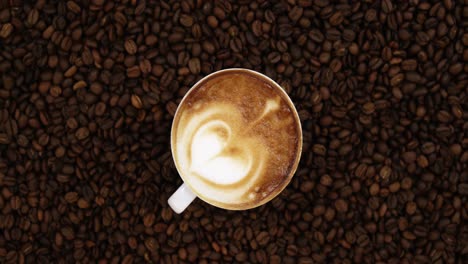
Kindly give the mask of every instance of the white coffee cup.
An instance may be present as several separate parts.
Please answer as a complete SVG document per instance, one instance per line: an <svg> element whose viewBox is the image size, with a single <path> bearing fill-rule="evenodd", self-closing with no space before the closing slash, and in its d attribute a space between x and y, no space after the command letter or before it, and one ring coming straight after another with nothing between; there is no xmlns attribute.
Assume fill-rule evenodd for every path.
<svg viewBox="0 0 468 264"><path fill-rule="evenodd" d="M294 174L297 168L302 150L302 130L298 114L291 100L283 88L270 78L260 73L248 69L232 68L218 71L210 74L199 81L189 90L180 103L175 114L171 130L171 149L175 164L178 171L184 182L168 200L170 207L178 214L184 211L194 199L198 197L211 205L230 210L243 210L253 208L261 205L271 200L275 197L287 186ZM294 123L283 128L289 131L294 130L294 135L290 137L280 137L283 139L278 139L286 142L286 138L295 144L291 151L288 144L287 148L288 158L288 163L283 165L288 167L288 172L281 176L282 181L273 187L268 187L269 193L263 192L263 198L260 194L259 187L251 188L259 192L254 194L261 198L252 198L252 202L242 206L238 206L224 202L218 202L204 198L203 189L199 187L190 185L190 180L186 177L194 177L189 175L182 165L177 162L176 154L176 145L181 143L177 141L176 131L175 126L179 126L181 112L183 107L189 99L191 106L196 99L191 98L191 94L198 88L203 89L203 84L209 87L208 82L216 82L213 80L227 81L230 77L245 80L241 78L250 78L255 82L263 83L274 91L270 93L272 98L281 98L279 99L264 99L259 95L254 95L255 100L265 100L265 110L256 123L267 122L260 119L269 117L262 117L270 112L277 114L287 112L287 120ZM262 144L254 144L255 148L249 148L252 150L261 151ZM250 159L258 160L260 155L256 152L257 156L245 154ZM267 160L262 168L266 167L271 168L273 163ZM236 115L231 111L226 111L225 115L229 118ZM242 147L243 143L238 140L233 143ZM267 156L271 148L262 152ZM245 180L246 182L251 174L249 170ZM283 121L269 121L270 123L275 124ZM267 135L270 137L276 142L272 135ZM226 187L226 195L230 189ZM278 100L276 106L273 100ZM277 128L275 125L275 129L284 129L281 127ZM241 130L236 131L246 131L243 127ZM237 91L233 89L233 95ZM188 147L192 152L192 146ZM264 185L270 183L265 181ZM261 179L256 181L261 183ZM230 170L225 172L229 174ZM273 118L278 119L275 115ZM249 83L244 85L250 85L250 81ZM267 143L264 147L268 147ZM208 170L205 167L204 171ZM253 197L253 194L248 194ZM198 91L195 93L202 93ZM229 164L229 160L226 164Z"/></svg>

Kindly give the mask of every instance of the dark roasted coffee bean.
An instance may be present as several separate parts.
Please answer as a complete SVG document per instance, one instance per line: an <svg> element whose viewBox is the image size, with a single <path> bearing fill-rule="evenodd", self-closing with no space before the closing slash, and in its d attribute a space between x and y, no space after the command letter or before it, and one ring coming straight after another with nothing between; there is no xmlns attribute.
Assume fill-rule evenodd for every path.
<svg viewBox="0 0 468 264"><path fill-rule="evenodd" d="M199 74L201 70L201 66L200 61L198 58L193 58L189 60L188 64L190 72L194 74Z"/></svg>
<svg viewBox="0 0 468 264"><path fill-rule="evenodd" d="M11 142L10 141L10 140L8 135L4 133L0 133L0 144L4 144L5 145Z"/></svg>
<svg viewBox="0 0 468 264"><path fill-rule="evenodd" d="M337 199L339 200L335 201L335 207L338 212L347 212L348 210L348 203L343 199Z"/></svg>
<svg viewBox="0 0 468 264"><path fill-rule="evenodd" d="M125 49L128 53L132 55L136 53L137 51L137 46L135 42L131 39L127 39L129 40L126 40L124 45L125 47Z"/></svg>
<svg viewBox="0 0 468 264"><path fill-rule="evenodd" d="M393 5L391 0L382 0L381 7L383 12L386 13L390 13L393 9Z"/></svg>
<svg viewBox="0 0 468 264"><path fill-rule="evenodd" d="M6 39L4 38L8 38L13 31L14 28L12 24L10 23L6 23L5 25L4 23L0 29L0 37Z"/></svg>
<svg viewBox="0 0 468 264"><path fill-rule="evenodd" d="M141 109L143 105L142 106L142 102L139 96L137 95L132 95L131 98L131 103L135 108L140 109Z"/></svg>
<svg viewBox="0 0 468 264"><path fill-rule="evenodd" d="M89 135L89 129L85 127L81 127L83 128L79 128L76 132L75 135L77 139L82 140L88 137Z"/></svg>
<svg viewBox="0 0 468 264"><path fill-rule="evenodd" d="M298 21L301 17L303 13L303 8L299 6L294 6L289 12L288 17L293 21Z"/></svg>

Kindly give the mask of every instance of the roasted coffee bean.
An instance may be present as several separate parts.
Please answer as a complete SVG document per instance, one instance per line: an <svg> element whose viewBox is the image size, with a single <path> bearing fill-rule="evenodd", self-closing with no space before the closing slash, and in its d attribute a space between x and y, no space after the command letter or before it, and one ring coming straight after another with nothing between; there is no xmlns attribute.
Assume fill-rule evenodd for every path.
<svg viewBox="0 0 468 264"><path fill-rule="evenodd" d="M392 1L388 0L383 0L381 4L382 11L385 13L389 13L393 10L393 6Z"/></svg>
<svg viewBox="0 0 468 264"><path fill-rule="evenodd" d="M339 200L335 201L335 207L338 212L347 212L348 210L348 203L343 199L337 199Z"/></svg>
<svg viewBox="0 0 468 264"><path fill-rule="evenodd" d="M137 95L132 95L131 98L131 103L135 108L140 109L141 109L143 105L142 106L142 102L139 96Z"/></svg>
<svg viewBox="0 0 468 264"><path fill-rule="evenodd" d="M0 133L0 144L4 144L5 145L11 142L10 141L10 140L8 135L4 133Z"/></svg>
<svg viewBox="0 0 468 264"><path fill-rule="evenodd" d="M126 39L124 46L125 46L125 50L130 54L132 55L136 53L137 51L137 46L133 39L128 39L127 41Z"/></svg>
<svg viewBox="0 0 468 264"><path fill-rule="evenodd" d="M10 23L6 23L5 25L4 23L0 29L0 37L6 39L4 38L8 38L13 31L14 28L12 24Z"/></svg>
<svg viewBox="0 0 468 264"><path fill-rule="evenodd" d="M39 18L39 11L37 9L33 9L28 13L26 21L29 26L31 27L35 25L38 22Z"/></svg>
<svg viewBox="0 0 468 264"><path fill-rule="evenodd" d="M81 127L83 128L79 128L76 132L75 135L78 140L82 140L87 138L89 135L89 129L85 127Z"/></svg>
<svg viewBox="0 0 468 264"><path fill-rule="evenodd" d="M269 242L270 238L269 234L267 232L263 231L264 232L261 232L257 235L255 239L256 239L256 240L259 244L259 245L263 246L267 244Z"/></svg>
<svg viewBox="0 0 468 264"><path fill-rule="evenodd" d="M201 66L200 61L198 58L193 58L189 60L188 64L190 72L194 74L199 74L201 70Z"/></svg>
<svg viewBox="0 0 468 264"><path fill-rule="evenodd" d="M75 192L69 192L65 194L65 200L69 203L73 203L77 201L78 199L78 194Z"/></svg>

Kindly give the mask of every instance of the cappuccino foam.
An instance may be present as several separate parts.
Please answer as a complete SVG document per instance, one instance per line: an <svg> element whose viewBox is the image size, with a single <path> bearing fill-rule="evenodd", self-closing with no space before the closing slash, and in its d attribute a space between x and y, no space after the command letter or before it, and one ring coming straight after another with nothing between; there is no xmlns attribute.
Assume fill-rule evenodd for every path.
<svg viewBox="0 0 468 264"><path fill-rule="evenodd" d="M282 93L268 81L248 72L229 71L215 75L203 81L191 90L179 107L173 124L172 145L174 160L183 179L200 198L215 205L232 209L246 209L262 203L284 188L287 183L297 157L300 144L300 129L293 113L293 108Z"/></svg>

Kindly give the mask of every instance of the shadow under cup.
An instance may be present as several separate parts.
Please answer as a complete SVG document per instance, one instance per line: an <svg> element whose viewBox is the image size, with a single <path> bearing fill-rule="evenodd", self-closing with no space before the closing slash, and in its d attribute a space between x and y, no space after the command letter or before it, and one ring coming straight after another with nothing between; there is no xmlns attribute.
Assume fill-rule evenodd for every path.
<svg viewBox="0 0 468 264"><path fill-rule="evenodd" d="M176 213L180 213L197 197L210 204L224 209L243 210L257 207L273 199L288 185L298 166L302 149L302 130L298 114L290 98L278 84L263 74L251 70L235 68L223 70L210 74L195 84L187 93L178 106L171 129L171 149L176 167L184 183L169 199L169 204Z"/></svg>

